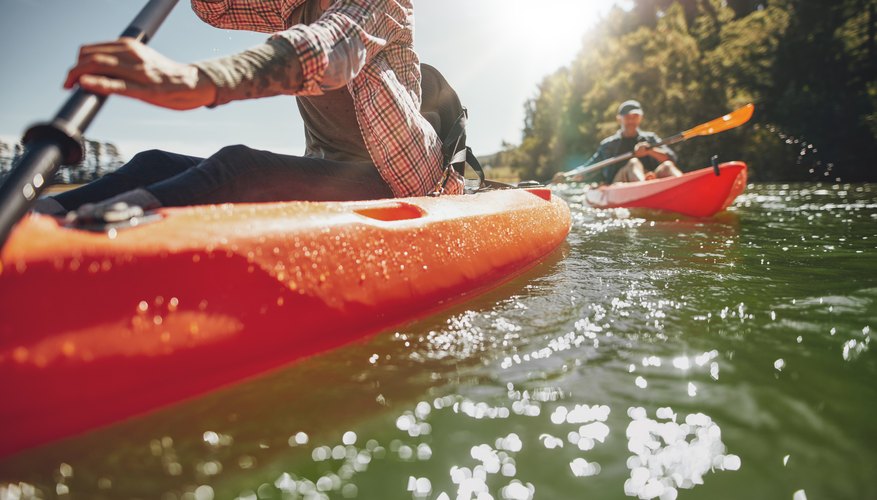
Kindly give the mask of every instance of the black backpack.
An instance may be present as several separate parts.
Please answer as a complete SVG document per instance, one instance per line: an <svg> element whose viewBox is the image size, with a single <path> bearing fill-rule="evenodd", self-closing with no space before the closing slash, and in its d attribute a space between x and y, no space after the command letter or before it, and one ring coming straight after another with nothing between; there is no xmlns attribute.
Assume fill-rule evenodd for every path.
<svg viewBox="0 0 877 500"><path fill-rule="evenodd" d="M466 163L470 166L480 179L480 187L485 186L485 177L482 167L470 148L466 146L466 127L468 112L461 102L457 94L440 72L434 67L427 64L421 64L422 80L422 97L421 114L429 121L442 141L443 163L445 174L436 189L436 194L440 194L449 178L451 168L455 169L460 175L464 174Z"/></svg>

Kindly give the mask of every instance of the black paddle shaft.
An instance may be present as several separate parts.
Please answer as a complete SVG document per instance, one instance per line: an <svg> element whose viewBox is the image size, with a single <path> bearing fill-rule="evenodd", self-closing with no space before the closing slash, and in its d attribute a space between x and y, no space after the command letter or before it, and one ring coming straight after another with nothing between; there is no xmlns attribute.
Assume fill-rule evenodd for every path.
<svg viewBox="0 0 877 500"><path fill-rule="evenodd" d="M106 100L106 96L101 96L78 89L71 95L52 121L35 125L26 131L22 140L26 150L14 166L9 176L0 189L0 249L5 243L12 228L31 207L62 164L71 165L81 161L83 153L81 142L82 136ZM145 44L152 38L159 27L177 4L178 0L150 0L120 36L135 39Z"/></svg>

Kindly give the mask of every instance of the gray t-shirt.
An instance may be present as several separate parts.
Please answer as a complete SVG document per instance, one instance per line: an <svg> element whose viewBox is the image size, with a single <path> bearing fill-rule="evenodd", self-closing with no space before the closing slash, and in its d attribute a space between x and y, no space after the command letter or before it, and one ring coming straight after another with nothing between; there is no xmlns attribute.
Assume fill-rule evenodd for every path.
<svg viewBox="0 0 877 500"><path fill-rule="evenodd" d="M306 141L306 149L305 156L338 161L372 161L358 125L353 99L347 87L343 87L320 96L299 96L295 99L304 122Z"/></svg>
<svg viewBox="0 0 877 500"><path fill-rule="evenodd" d="M318 96L297 96L297 104L304 123L306 142L305 156L338 161L373 162L360 130L352 97L349 88L345 86ZM229 95L239 98L254 97L245 91L236 90L244 80L252 79L259 75L255 87L266 87L287 81L287 69L298 56L295 50L288 42L280 40L269 40L266 44L252 48L244 52L217 60L196 63L197 67L209 75L224 96L221 102L230 100ZM290 13L288 21L290 25L301 24L311 24L318 20L322 13L319 0L310 0L300 5Z"/></svg>

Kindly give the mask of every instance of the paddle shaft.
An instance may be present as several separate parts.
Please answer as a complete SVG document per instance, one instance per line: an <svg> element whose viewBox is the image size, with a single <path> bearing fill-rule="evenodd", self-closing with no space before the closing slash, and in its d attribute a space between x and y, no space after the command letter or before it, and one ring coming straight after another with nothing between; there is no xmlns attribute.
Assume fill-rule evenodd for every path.
<svg viewBox="0 0 877 500"><path fill-rule="evenodd" d="M36 201L62 164L75 164L82 159L83 152L81 142L82 136L106 100L107 97L76 89L51 122L35 124L26 131L22 140L25 146L25 151L13 167L9 176L0 189L0 248L4 245L12 228ZM159 27L177 4L178 0L150 0L122 33L120 37L130 37L145 44L152 38Z"/></svg>

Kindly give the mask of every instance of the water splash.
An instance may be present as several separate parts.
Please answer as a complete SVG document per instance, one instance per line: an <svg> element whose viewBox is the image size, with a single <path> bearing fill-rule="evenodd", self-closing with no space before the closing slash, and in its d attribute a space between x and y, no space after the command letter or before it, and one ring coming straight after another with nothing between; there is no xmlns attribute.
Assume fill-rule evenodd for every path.
<svg viewBox="0 0 877 500"><path fill-rule="evenodd" d="M768 124L764 128L778 137L784 144L799 148L795 160L796 166L805 166L805 160L809 160L809 167L808 172L813 176L814 180L819 179L831 178L832 172L835 166L833 162L824 162L820 159L819 150L815 144L810 143L802 138L787 134L774 125ZM841 182L841 177L835 177L834 182Z"/></svg>

